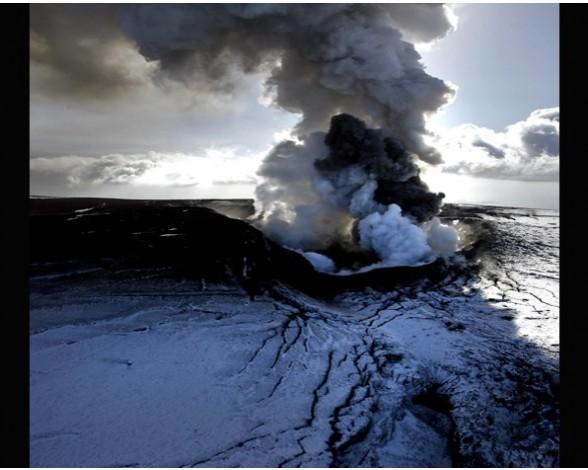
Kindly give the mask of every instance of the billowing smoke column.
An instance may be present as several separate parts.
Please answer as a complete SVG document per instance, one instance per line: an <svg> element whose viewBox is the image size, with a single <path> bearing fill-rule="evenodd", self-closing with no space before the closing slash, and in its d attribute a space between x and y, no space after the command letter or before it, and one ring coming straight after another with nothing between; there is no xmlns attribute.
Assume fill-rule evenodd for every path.
<svg viewBox="0 0 588 470"><path fill-rule="evenodd" d="M145 58L159 62L161 74L194 85L201 93L205 88L221 93L239 84L236 69L246 72L266 71L270 74L266 84L268 94L280 108L303 115L296 129L299 135L326 129L332 115L343 112L355 115L372 125L390 130L409 151L432 163L438 162L440 158L437 152L423 143L422 136L425 132L425 115L433 113L450 99L454 92L446 83L427 74L413 45L406 40L428 42L443 36L452 28L447 7L436 4L422 5L400 4L247 4L185 5L129 5L124 10L123 27Z"/></svg>
<svg viewBox="0 0 588 470"><path fill-rule="evenodd" d="M451 29L450 10L443 5L385 4L251 4L247 5L155 5L129 6L125 11L123 28L147 59L158 61L161 75L194 84L200 91L223 92L238 84L238 72L267 71L266 90L269 98L281 108L302 115L295 131L298 141L280 142L270 153L259 171L265 181L256 189L257 204L262 214L260 224L267 233L290 247L305 250L325 249L335 244L374 254L385 265L412 264L455 249L455 233L434 218L440 207L442 195L430 193L419 177L414 157L433 164L440 162L439 152L424 143L425 118L450 100L454 92L445 82L427 74L411 41L429 42L443 36ZM332 266L318 255L308 255L323 266Z"/></svg>
<svg viewBox="0 0 588 470"><path fill-rule="evenodd" d="M371 266L386 266L405 265L428 261L436 254L448 254L456 251L457 235L453 228L442 225L436 215L439 211L444 194L431 193L420 177L415 160L395 139L380 130L370 129L360 120L347 114L340 114L332 117L330 131L326 134L317 131L299 143L288 141L278 144L266 158L259 172L265 181L256 188L256 199L262 210L261 225L268 234L286 245L304 250L326 250L337 244L346 246L348 252L358 248L376 253L379 260ZM312 251L307 257L317 268L332 271L331 265Z"/></svg>

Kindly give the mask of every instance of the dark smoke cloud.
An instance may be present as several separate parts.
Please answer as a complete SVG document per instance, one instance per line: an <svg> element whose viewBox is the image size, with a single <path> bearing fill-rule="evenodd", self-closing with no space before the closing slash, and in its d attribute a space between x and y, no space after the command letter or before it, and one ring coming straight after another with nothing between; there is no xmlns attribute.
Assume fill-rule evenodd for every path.
<svg viewBox="0 0 588 470"><path fill-rule="evenodd" d="M348 114L341 114L332 118L329 132L325 135L325 143L330 150L327 158L315 161L315 165L323 177L336 186L342 171L348 168L358 168L377 184L372 201L381 205L398 204L402 209L404 214L412 217L419 222L426 222L439 212L443 195L429 192L427 185L419 178L419 171L413 157L392 137L385 137L381 130L370 129L360 120Z"/></svg>

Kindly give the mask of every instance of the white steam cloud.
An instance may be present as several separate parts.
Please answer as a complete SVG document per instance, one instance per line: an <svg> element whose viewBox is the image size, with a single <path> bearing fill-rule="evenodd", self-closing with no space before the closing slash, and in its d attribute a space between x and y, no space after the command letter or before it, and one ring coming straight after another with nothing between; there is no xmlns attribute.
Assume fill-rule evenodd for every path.
<svg viewBox="0 0 588 470"><path fill-rule="evenodd" d="M444 163L441 168L445 172L491 178L497 178L528 181L559 181L559 108L552 108L535 110L524 120L507 127L503 133L469 124L460 126L439 133L433 142L443 155Z"/></svg>
<svg viewBox="0 0 588 470"><path fill-rule="evenodd" d="M391 204L383 214L375 212L362 219L359 223L360 244L365 249L373 249L384 263L391 266L415 264L432 256L432 250L427 241L427 236L423 230L401 215L401 208L395 204Z"/></svg>
<svg viewBox="0 0 588 470"><path fill-rule="evenodd" d="M306 251L306 256L316 269L325 272L333 272L332 262L326 262L324 256L333 245L344 246L349 252L358 249L376 254L379 260L371 263L371 268L416 264L430 261L437 255L449 255L457 250L458 236L453 227L442 225L436 215L439 211L443 195L429 192L427 187L420 179L415 158L381 130L369 129L361 120L342 113L332 118L329 133L316 132L298 142L287 141L277 144L262 163L259 174L264 181L256 188L256 202L259 214L258 223L268 235L289 247ZM323 250L322 257L318 259L314 250ZM360 269L366 265L355 265L353 269Z"/></svg>
<svg viewBox="0 0 588 470"><path fill-rule="evenodd" d="M30 162L31 183L34 191L36 182L51 179L57 186L75 188L102 185L155 185L170 187L181 187L242 184L254 186L256 184L255 173L263 155L240 154L235 148L208 148L200 154L165 153L153 152L130 154L110 154L97 157L70 155L32 158Z"/></svg>

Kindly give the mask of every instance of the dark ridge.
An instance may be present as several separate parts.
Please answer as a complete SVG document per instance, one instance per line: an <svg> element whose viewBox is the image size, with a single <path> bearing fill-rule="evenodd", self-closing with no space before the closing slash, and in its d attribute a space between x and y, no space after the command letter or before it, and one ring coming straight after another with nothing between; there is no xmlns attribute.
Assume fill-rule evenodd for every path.
<svg viewBox="0 0 588 470"><path fill-rule="evenodd" d="M148 206L191 207L205 207L216 211L224 215L235 218L244 219L253 215L255 211L253 199L166 199L159 200L147 199L127 199L111 198L89 197L70 197L64 198L58 197L33 195L30 197L31 213L37 214L65 212L100 206L102 204L107 204L113 207L128 207L132 203Z"/></svg>
<svg viewBox="0 0 588 470"><path fill-rule="evenodd" d="M53 271L77 264L85 268L100 267L110 272L130 270L165 270L175 276L199 282L203 279L240 285L253 297L275 282L282 282L309 294L317 296L330 296L347 289L355 289L367 286L377 289L388 290L396 285L413 282L424 278L439 279L446 268L441 260L424 266L387 268L349 276L336 276L316 272L312 266L304 257L273 242L248 223L224 216L208 208L198 207L191 201L168 201L40 199L31 201L30 231L31 235L31 259L34 274L49 274Z"/></svg>

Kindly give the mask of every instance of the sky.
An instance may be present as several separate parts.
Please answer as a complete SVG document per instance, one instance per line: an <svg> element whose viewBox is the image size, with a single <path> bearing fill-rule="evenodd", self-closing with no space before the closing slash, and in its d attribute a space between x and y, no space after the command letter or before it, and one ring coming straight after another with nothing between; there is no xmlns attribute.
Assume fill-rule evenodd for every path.
<svg viewBox="0 0 588 470"><path fill-rule="evenodd" d="M535 109L557 107L559 103L559 6L555 4L472 4L457 6L456 13L459 19L458 29L436 43L430 50L420 51L428 70L435 75L458 85L459 90L453 103L439 114L437 121L447 127L470 123L499 130L528 116L529 112Z"/></svg>
<svg viewBox="0 0 588 470"><path fill-rule="evenodd" d="M291 135L292 129L301 119L301 114L291 112L262 85L270 72L262 65L246 74L229 66L217 73L214 67L199 74L175 67L175 80L158 70L150 54L159 37L142 38L130 27L120 29L118 17L99 7L33 5L31 20L31 195L149 198L218 198L252 197L260 178L257 169L274 144ZM427 121L427 142L441 153L443 164L423 165L422 176L432 189L446 193L446 201L557 209L559 205L559 33L558 4L479 4L454 7L457 24L452 32L447 25L431 25L439 30L433 40L423 44L404 18L403 39L415 41L427 73L448 82L456 91L454 98ZM164 72L164 60L176 60L170 55L159 59Z"/></svg>

